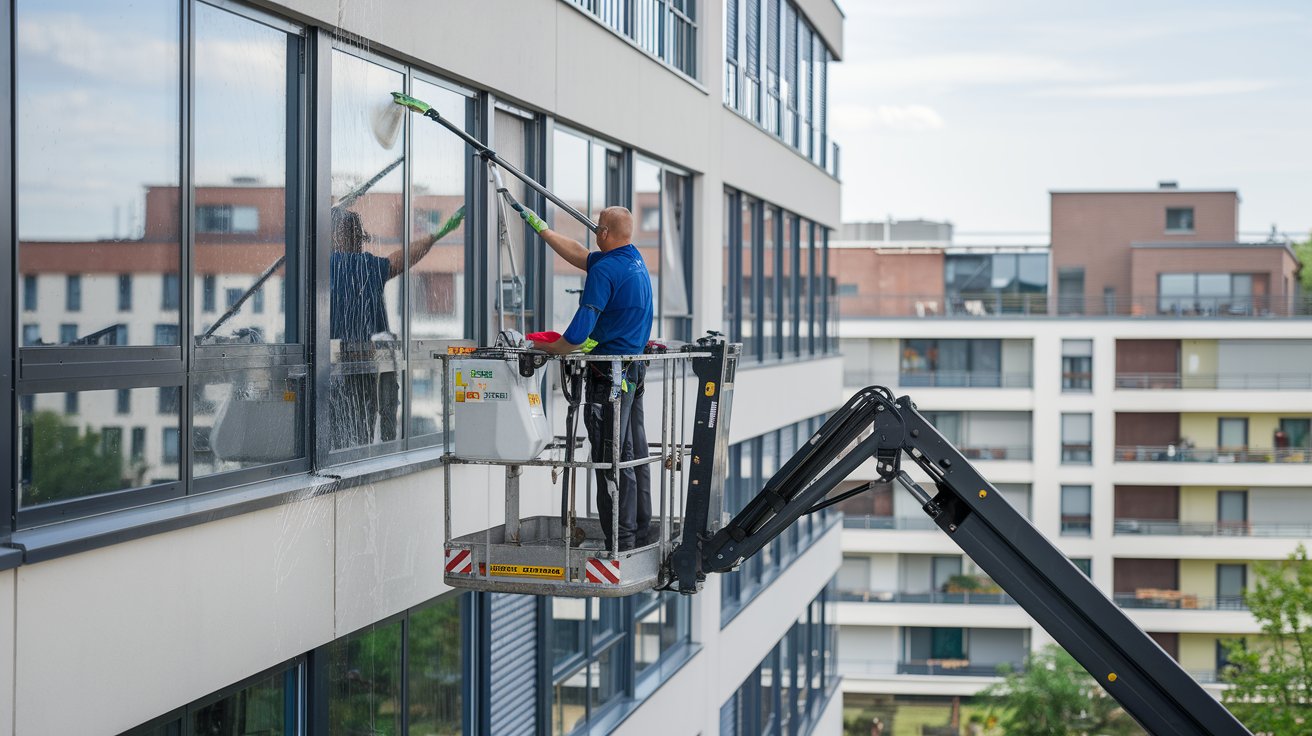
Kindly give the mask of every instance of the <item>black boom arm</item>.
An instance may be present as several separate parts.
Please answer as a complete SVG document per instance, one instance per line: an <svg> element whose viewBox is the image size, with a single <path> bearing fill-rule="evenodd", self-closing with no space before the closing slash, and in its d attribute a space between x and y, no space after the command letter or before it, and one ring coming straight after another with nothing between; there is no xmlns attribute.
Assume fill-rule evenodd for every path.
<svg viewBox="0 0 1312 736"><path fill-rule="evenodd" d="M721 530L697 540L699 565L673 566L671 587L692 594L705 573L729 571L766 545L803 515L869 489L869 484L831 499L826 496L861 464L873 457L880 480L894 482L912 493L932 520L1098 681L1144 729L1157 736L1251 736L1250 732L1132 621L995 489L916 409L908 396L896 400L888 389L874 385L858 392L769 480L757 496ZM899 466L904 452L932 478L937 493L931 496ZM687 538L674 555L694 557Z"/></svg>

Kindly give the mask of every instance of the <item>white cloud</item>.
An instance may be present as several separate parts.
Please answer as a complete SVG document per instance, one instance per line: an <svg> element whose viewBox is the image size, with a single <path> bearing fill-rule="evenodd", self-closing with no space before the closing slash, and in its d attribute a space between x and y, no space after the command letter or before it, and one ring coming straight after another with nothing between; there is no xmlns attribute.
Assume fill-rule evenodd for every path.
<svg viewBox="0 0 1312 736"><path fill-rule="evenodd" d="M921 131L938 130L945 127L945 123L941 115L930 106L912 104L914 105L884 105L876 106L852 105L837 106L833 112L833 121L837 130L844 132L859 132L877 128L896 131Z"/></svg>
<svg viewBox="0 0 1312 736"><path fill-rule="evenodd" d="M1055 56L1017 53L958 52L953 53L916 55L877 60L872 62L839 64L834 73L835 81L845 86L922 88L926 87L995 86L1063 82L1084 82L1105 79L1106 75L1100 70L1070 62Z"/></svg>
<svg viewBox="0 0 1312 736"><path fill-rule="evenodd" d="M115 29L94 27L85 17L69 13L49 13L36 15L20 22L17 35L19 54L34 59L53 62L92 78L106 79L125 84L153 85L170 81L178 75L178 43L175 37L153 37L146 32L118 33Z"/></svg>
<svg viewBox="0 0 1312 736"><path fill-rule="evenodd" d="M1210 97L1252 93L1277 87L1280 83L1273 80L1249 79L1216 79L1176 82L1136 83L1078 86L1043 91L1044 96L1076 97L1104 99L1148 99Z"/></svg>

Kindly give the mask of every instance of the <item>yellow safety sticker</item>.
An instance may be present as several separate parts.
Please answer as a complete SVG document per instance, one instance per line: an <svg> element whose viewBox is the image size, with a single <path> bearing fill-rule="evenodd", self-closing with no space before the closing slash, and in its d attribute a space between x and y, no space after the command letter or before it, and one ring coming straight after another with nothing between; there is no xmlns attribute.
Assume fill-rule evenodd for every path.
<svg viewBox="0 0 1312 736"><path fill-rule="evenodd" d="M448 346L447 351L447 355L459 355L472 354L476 348L472 346Z"/></svg>
<svg viewBox="0 0 1312 736"><path fill-rule="evenodd" d="M283 396L283 402L292 402L296 401L296 396L295 392L291 391L284 391Z"/></svg>
<svg viewBox="0 0 1312 736"><path fill-rule="evenodd" d="M715 383L711 381L707 381L705 386L704 393L705 397L710 397L714 395L716 387Z"/></svg>
<svg viewBox="0 0 1312 736"><path fill-rule="evenodd" d="M495 576L515 576L560 579L564 579L564 569L560 567L530 566L523 565L491 564L488 573Z"/></svg>

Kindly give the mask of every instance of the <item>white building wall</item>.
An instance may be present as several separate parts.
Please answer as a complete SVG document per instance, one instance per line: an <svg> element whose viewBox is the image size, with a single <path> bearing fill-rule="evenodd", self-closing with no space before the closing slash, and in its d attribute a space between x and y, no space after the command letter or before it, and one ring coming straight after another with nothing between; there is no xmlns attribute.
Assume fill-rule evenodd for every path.
<svg viewBox="0 0 1312 736"><path fill-rule="evenodd" d="M977 337L1004 339L1004 371L1017 365L1010 347L1028 343L1032 351L1033 390L905 388L922 410L973 411L971 443L998 436L983 411L1029 411L1034 459L1026 463L971 461L994 483L1030 483L1031 521L1069 557L1090 558L1094 583L1109 592L1116 557L1218 560L1270 560L1286 557L1301 540L1293 537L1183 537L1114 534L1114 491L1116 484L1248 488L1250 520L1254 523L1312 523L1312 498L1307 495L1307 466L1299 463L1245 464L1115 462L1113 454L1116 412L1285 413L1312 413L1312 393L1302 391L1244 390L1133 391L1116 389L1115 360L1117 339L1188 339L1217 341L1221 373L1312 372L1305 352L1312 337L1312 324L1299 320L918 319L850 320L839 324L844 344L891 345L900 339ZM910 626L970 626L972 656L989 650L995 631L1010 629L1026 634L1031 650L1052 642L1018 607L975 604L904 604L847 602L840 604L844 662L874 658L887 651L877 637ZM933 554L953 554L961 551L940 532L851 529L845 531L845 555L895 556L902 571ZM1128 616L1146 630L1216 634L1256 632L1251 614L1232 611L1126 610ZM993 678L913 677L872 673L864 676L848 669L844 686L846 692L943 695L973 694ZM1063 339L1093 340L1093 387L1091 393L1061 391L1061 344ZM1067 484L1093 487L1092 536L1082 537L1060 535L1060 491ZM1061 463L1061 413L1089 413L1093 419L1093 460L1087 465ZM907 493L894 492L894 515L917 518L924 515ZM864 479L874 478L873 468L863 466L857 473ZM1018 494L1003 492L1015 506ZM974 434L981 425L989 432Z"/></svg>

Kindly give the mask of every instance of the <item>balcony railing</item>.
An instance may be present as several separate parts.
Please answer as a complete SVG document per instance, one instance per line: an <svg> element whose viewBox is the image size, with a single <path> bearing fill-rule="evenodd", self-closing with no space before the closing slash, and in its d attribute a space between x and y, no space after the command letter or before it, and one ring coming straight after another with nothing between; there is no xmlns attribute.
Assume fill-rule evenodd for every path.
<svg viewBox="0 0 1312 736"><path fill-rule="evenodd" d="M697 59L697 40L698 28L695 15L695 0L567 0L597 18L608 27L631 40L641 48L667 65L694 79L698 78Z"/></svg>
<svg viewBox="0 0 1312 736"><path fill-rule="evenodd" d="M1183 375L1176 373L1127 372L1116 374L1116 387L1120 389L1141 390L1168 389L1247 390L1312 390L1312 373L1255 373L1233 374L1205 374Z"/></svg>
<svg viewBox="0 0 1312 736"><path fill-rule="evenodd" d="M883 530L910 530L921 531L938 529L933 520L926 516L904 517L878 516L866 516L845 514L843 518L843 527L848 529Z"/></svg>
<svg viewBox="0 0 1312 736"><path fill-rule="evenodd" d="M1015 600L1005 593L967 592L956 593L935 591L923 592L854 590L839 590L839 600L847 602L968 605L1016 605Z"/></svg>
<svg viewBox="0 0 1312 736"><path fill-rule="evenodd" d="M1130 609L1210 610L1237 611L1247 611L1248 607L1243 596L1201 596L1174 591L1162 591L1141 590L1134 593L1114 593L1113 600L1119 607Z"/></svg>
<svg viewBox="0 0 1312 736"><path fill-rule="evenodd" d="M1186 522L1167 520L1116 519L1114 523L1114 533L1121 535L1237 537L1264 537L1305 538L1312 537L1312 524L1282 523L1224 522Z"/></svg>
<svg viewBox="0 0 1312 736"><path fill-rule="evenodd" d="M1115 298L1058 297L1047 293L1002 293L986 292L953 294L925 292L897 294L858 294L844 296L843 314L848 319L892 317L942 318L1039 317L1094 317L1103 316L1161 318L1306 318L1312 316L1312 295L1272 297L1202 298L1187 301L1150 295Z"/></svg>
<svg viewBox="0 0 1312 736"><path fill-rule="evenodd" d="M1115 449L1115 460L1119 462L1175 462L1232 463L1284 463L1305 464L1312 463L1312 450L1305 448L1256 448L1232 449L1206 449L1169 445L1136 445L1128 446L1118 445Z"/></svg>
<svg viewBox="0 0 1312 736"><path fill-rule="evenodd" d="M933 371L892 374L862 366L845 367L844 376L845 386L857 388L875 384L888 386L946 388L1032 388L1032 374L1027 372L967 371Z"/></svg>
<svg viewBox="0 0 1312 736"><path fill-rule="evenodd" d="M1005 665L991 664L976 664L964 659L937 659L904 661L846 658L839 658L839 670L842 675L859 677L903 675L1001 677L999 667L1008 667L1015 672L1022 669L1019 663L1024 660L1026 653L1017 651L1016 656L1016 664Z"/></svg>

